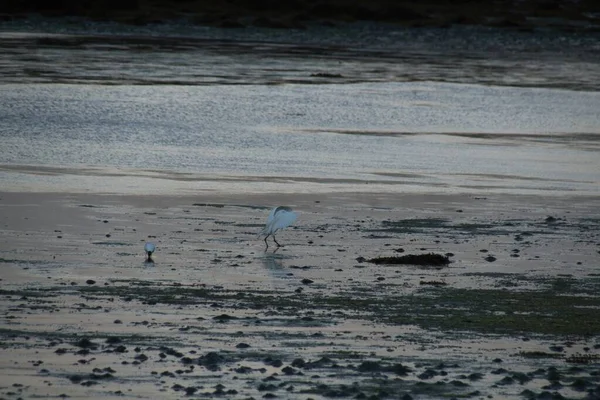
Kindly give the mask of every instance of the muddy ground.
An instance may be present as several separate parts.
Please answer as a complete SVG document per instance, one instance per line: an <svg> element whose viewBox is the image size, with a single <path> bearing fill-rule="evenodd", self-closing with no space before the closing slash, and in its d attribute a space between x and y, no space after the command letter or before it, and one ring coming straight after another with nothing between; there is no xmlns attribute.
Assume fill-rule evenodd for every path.
<svg viewBox="0 0 600 400"><path fill-rule="evenodd" d="M60 398L133 398L322 399L327 398L390 399L461 398L600 399L600 255L599 198L490 195L391 195L379 194L141 196L29 193L1 193L0 198L0 321L0 399ZM271 206L289 204L301 214L296 224L276 236L283 248L268 247L256 237ZM449 266L374 265L363 259L433 252L450 256ZM144 262L144 241L156 242L155 263Z"/></svg>

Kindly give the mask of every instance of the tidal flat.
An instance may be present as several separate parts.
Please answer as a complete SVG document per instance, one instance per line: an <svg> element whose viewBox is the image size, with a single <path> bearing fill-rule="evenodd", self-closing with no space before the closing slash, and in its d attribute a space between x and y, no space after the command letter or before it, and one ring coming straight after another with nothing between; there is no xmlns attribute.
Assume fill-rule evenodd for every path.
<svg viewBox="0 0 600 400"><path fill-rule="evenodd" d="M594 197L563 198L499 195L480 197L469 195L306 195L123 196L90 194L2 193L1 297L0 346L2 350L0 389L1 398L261 398L314 399L559 398L584 399L600 397L600 298L598 202ZM276 235L283 248L265 250L263 241L256 238L273 200L290 205L301 214L295 226ZM441 266L372 264L367 259L431 253L446 254L451 262ZM144 262L143 242L152 240L157 246L154 263Z"/></svg>

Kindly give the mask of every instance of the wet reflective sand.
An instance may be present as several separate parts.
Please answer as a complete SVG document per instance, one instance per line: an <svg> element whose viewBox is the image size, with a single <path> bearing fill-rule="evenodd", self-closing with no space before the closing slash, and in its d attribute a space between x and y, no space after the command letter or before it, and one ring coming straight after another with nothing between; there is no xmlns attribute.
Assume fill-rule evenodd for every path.
<svg viewBox="0 0 600 400"><path fill-rule="evenodd" d="M478 393L483 396L519 398L524 390L583 398L598 388L598 275L595 271L599 227L598 198L570 198L512 195L461 195L340 193L336 194L145 196L82 194L2 193L0 207L2 218L2 336L7 356L1 360L3 391L29 396L168 398L188 391L216 395L220 388L232 399L272 395L284 398L370 395L386 392L392 399L407 394L427 399ZM290 205L301 214L295 226L276 235L283 247L265 252L263 240L255 239L273 202ZM447 267L391 266L370 264L359 259L430 252L451 254ZM157 244L154 264L144 263L143 243L149 240Z"/></svg>

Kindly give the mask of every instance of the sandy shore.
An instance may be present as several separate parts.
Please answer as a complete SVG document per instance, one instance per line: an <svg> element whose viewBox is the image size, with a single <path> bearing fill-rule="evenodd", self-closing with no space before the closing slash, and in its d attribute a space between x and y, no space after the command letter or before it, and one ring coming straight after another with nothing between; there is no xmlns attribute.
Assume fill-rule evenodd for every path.
<svg viewBox="0 0 600 400"><path fill-rule="evenodd" d="M546 392L571 398L600 397L599 270L600 198L594 197L337 193L327 194L160 196L131 196L55 193L5 193L0 193L1 336L0 397L139 398L209 397L234 398L432 398L459 396L478 398L534 398ZM284 246L275 252L256 237L271 206L289 204L301 214L295 225L276 236ZM430 253L451 254L452 263L445 268L373 265L358 258ZM156 242L155 264L144 263L143 242Z"/></svg>

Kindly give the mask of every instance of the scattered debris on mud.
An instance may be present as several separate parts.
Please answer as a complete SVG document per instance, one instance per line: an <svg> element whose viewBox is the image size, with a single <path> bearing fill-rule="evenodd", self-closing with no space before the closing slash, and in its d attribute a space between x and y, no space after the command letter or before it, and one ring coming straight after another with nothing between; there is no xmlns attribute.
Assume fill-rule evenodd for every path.
<svg viewBox="0 0 600 400"><path fill-rule="evenodd" d="M215 199L207 207L176 206L136 208L117 206L80 207L92 199L74 199L68 211L83 218L79 227L59 226L66 240L56 238L54 223L28 230L11 224L3 231L6 240L16 244L1 253L0 348L7 356L0 358L0 398L145 398L308 399L348 398L373 399L505 398L510 399L568 398L578 400L600 398L600 318L600 274L596 273L598 218L578 218L575 210L564 223L543 223L546 214L499 221L478 216L461 204L461 219L414 219L391 225L366 218L373 210L341 217L320 211L315 219L306 211L302 225L285 233L289 244L276 252L266 252L254 236L265 211L255 205L228 205ZM359 256L373 249L373 244L394 254L405 252L403 257L383 257L378 260L404 261L400 264L376 263ZM154 264L145 264L140 244L150 236L162 246ZM105 245L106 225L108 220L115 241ZM405 268L402 264L430 265L439 262L434 268ZM365 237L377 229L386 229L385 237ZM496 263L487 262L481 255L497 255Z"/></svg>

